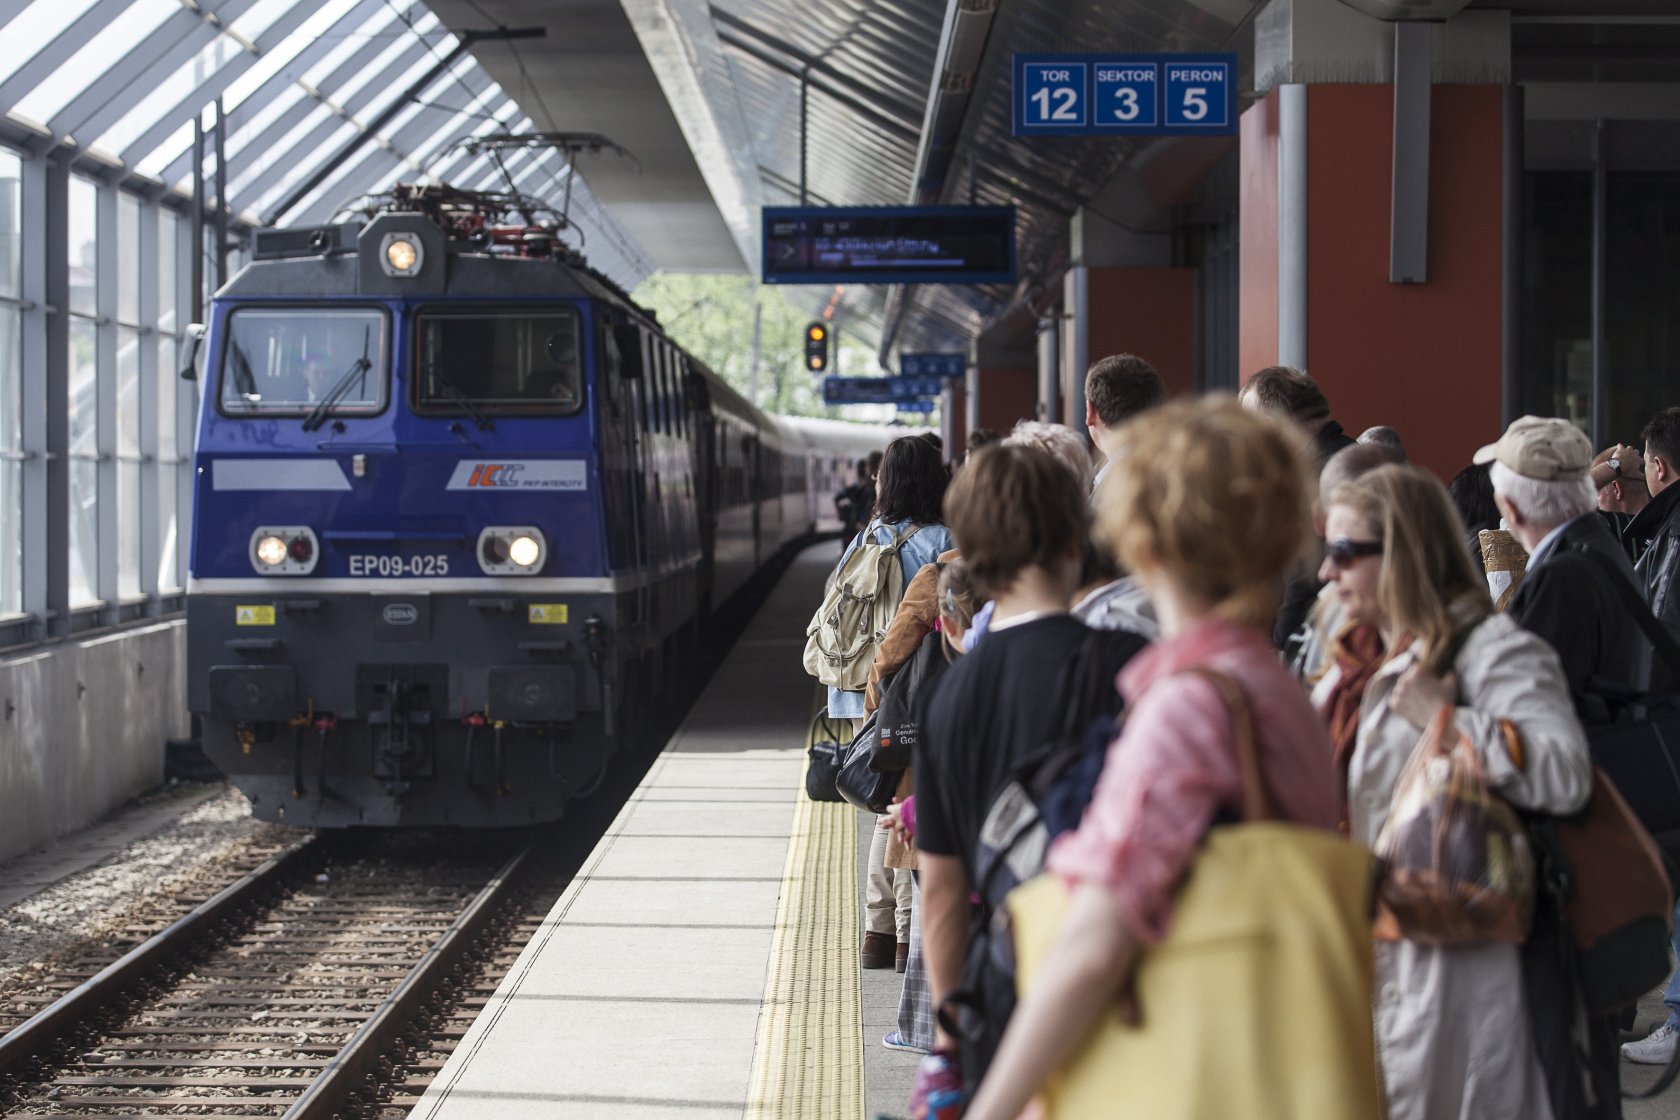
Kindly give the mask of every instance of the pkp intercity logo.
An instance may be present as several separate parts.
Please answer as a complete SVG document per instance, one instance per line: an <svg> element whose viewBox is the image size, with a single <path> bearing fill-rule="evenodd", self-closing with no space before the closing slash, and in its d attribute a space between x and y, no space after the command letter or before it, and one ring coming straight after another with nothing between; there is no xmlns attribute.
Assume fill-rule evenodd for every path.
<svg viewBox="0 0 1680 1120"><path fill-rule="evenodd" d="M582 491L587 490L587 464L581 460L537 460L503 461L461 460L457 464L445 489L452 491L498 489Z"/></svg>
<svg viewBox="0 0 1680 1120"><path fill-rule="evenodd" d="M490 463L476 464L467 482L467 488L486 487L516 487L518 477L524 470L523 464L517 463Z"/></svg>

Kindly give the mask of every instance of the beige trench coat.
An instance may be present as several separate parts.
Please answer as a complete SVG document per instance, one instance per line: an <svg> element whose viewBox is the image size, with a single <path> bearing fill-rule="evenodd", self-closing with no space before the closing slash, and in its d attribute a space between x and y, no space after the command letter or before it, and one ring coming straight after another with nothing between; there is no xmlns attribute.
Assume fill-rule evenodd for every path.
<svg viewBox="0 0 1680 1120"><path fill-rule="evenodd" d="M1500 943L1438 947L1404 941L1378 943L1376 964L1375 1021L1379 1061L1386 1086L1390 1120L1550 1120L1551 1114L1530 1033L1516 946ZM1543 640L1517 627L1507 616L1495 614L1475 628L1456 660L1461 700L1456 722L1478 750L1491 784L1516 807L1567 813L1581 808L1589 796L1592 773L1586 738L1575 716L1556 654ZM1416 646L1389 661L1368 684L1349 775L1350 828L1354 838L1373 846L1388 815L1395 783L1423 733L1389 708L1388 700L1400 676L1418 660ZM1520 735L1522 759L1514 759L1498 723L1508 720ZM1340 673L1333 668L1313 693L1321 708Z"/></svg>

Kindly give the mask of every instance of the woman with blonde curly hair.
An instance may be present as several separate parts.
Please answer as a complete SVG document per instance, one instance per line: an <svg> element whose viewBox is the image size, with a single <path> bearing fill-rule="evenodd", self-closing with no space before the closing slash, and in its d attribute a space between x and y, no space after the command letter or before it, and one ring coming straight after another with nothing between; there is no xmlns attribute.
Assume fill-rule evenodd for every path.
<svg viewBox="0 0 1680 1120"><path fill-rule="evenodd" d="M1241 813L1243 793L1233 722L1218 687L1195 670L1213 669L1239 686L1253 711L1259 767L1280 819L1327 829L1335 827L1335 784L1325 733L1305 695L1279 662L1268 635L1285 579L1312 539L1310 466L1300 450L1298 434L1223 397L1167 404L1127 427L1128 452L1107 476L1099 499L1097 532L1149 592L1162 626L1160 640L1128 663L1117 679L1128 713L1079 828L1057 840L1046 865L1071 887L1067 914L966 1115L971 1120L1014 1120L1050 1074L1070 1057L1126 987L1144 947L1162 938L1171 922L1175 892L1217 813ZM1218 1009L1210 1009L1208 1045L1221 1045Z"/></svg>

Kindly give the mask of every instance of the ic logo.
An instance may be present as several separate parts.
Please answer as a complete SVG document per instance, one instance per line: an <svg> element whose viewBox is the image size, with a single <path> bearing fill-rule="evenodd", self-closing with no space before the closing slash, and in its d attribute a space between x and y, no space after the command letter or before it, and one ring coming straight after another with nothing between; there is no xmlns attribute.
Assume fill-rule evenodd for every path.
<svg viewBox="0 0 1680 1120"><path fill-rule="evenodd" d="M502 464L482 463L475 465L467 484L468 488L477 487L504 487L517 485L517 476L523 469L523 465L518 463Z"/></svg>
<svg viewBox="0 0 1680 1120"><path fill-rule="evenodd" d="M391 603L383 607L382 614L383 619L388 625L399 626L412 625L418 621L419 615L418 609L414 605L406 603Z"/></svg>

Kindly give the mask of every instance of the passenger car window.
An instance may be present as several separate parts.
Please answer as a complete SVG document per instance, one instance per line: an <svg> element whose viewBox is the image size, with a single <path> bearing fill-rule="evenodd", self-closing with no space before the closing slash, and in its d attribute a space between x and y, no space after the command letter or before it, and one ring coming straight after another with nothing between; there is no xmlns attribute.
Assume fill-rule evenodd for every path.
<svg viewBox="0 0 1680 1120"><path fill-rule="evenodd" d="M572 307L522 309L423 311L417 323L416 411L454 412L464 399L487 413L572 414L583 405L579 317Z"/></svg>
<svg viewBox="0 0 1680 1120"><path fill-rule="evenodd" d="M338 414L374 414L384 410L387 379L385 314L377 310L313 307L261 308L247 307L234 310L228 319L227 340L222 350L219 401L222 412L231 415L307 414L344 384L333 411Z"/></svg>

